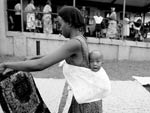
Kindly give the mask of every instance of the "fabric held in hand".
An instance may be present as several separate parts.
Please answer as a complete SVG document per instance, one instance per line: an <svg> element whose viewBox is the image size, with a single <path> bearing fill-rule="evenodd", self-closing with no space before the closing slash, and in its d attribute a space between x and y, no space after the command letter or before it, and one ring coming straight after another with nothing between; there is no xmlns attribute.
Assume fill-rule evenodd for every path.
<svg viewBox="0 0 150 113"><path fill-rule="evenodd" d="M31 73L19 71L11 71L9 72L8 72L4 75L0 75L0 101L2 108L5 113L50 113L50 112L43 101L38 90L36 86L33 78Z"/></svg>

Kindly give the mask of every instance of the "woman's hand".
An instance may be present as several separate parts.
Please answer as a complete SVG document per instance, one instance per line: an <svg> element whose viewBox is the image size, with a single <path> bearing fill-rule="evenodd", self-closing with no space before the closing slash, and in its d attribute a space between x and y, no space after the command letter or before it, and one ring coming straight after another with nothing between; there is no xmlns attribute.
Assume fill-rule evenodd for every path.
<svg viewBox="0 0 150 113"><path fill-rule="evenodd" d="M0 73L4 73L4 72L6 69L5 63L0 63Z"/></svg>

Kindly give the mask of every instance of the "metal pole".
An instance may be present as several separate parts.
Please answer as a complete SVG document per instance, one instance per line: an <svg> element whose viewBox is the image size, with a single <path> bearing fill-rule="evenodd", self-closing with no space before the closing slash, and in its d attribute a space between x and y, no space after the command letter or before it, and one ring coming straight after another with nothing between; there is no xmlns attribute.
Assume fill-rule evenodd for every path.
<svg viewBox="0 0 150 113"><path fill-rule="evenodd" d="M20 0L21 2L20 1L21 5L21 24L20 22L21 26L21 30L23 33L24 29L23 18L23 0Z"/></svg>
<svg viewBox="0 0 150 113"><path fill-rule="evenodd" d="M124 32L124 21L126 9L126 0L124 0L123 7L123 29L122 29ZM122 34L122 41L124 39L123 35L123 31Z"/></svg>
<svg viewBox="0 0 150 113"><path fill-rule="evenodd" d="M76 0L73 0L73 6L76 7Z"/></svg>

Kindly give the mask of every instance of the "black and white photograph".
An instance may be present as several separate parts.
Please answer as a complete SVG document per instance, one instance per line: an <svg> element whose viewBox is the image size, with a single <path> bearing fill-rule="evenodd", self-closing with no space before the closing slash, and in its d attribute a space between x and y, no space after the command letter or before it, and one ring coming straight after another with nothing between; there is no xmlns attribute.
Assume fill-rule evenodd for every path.
<svg viewBox="0 0 150 113"><path fill-rule="evenodd" d="M150 0L0 0L0 113L150 113Z"/></svg>

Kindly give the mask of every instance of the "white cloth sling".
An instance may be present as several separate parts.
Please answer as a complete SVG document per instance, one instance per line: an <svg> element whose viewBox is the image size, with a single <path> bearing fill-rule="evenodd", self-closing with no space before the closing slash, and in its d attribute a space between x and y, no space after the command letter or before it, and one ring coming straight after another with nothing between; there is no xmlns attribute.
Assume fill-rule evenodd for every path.
<svg viewBox="0 0 150 113"><path fill-rule="evenodd" d="M110 81L107 74L106 74L105 70L101 67L101 68L98 72L94 72L87 68L81 67L70 65L65 62L64 62L60 64L62 66L63 63L63 73L70 87L73 92L73 94L76 100L79 104L86 103L88 103L100 100L105 97L110 93L111 87Z"/></svg>

